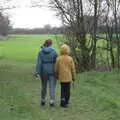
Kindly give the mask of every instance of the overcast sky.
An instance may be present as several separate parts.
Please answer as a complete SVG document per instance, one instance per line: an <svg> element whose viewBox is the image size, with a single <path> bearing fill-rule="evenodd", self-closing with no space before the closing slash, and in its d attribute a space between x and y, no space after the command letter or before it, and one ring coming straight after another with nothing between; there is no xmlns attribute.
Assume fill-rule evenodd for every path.
<svg viewBox="0 0 120 120"><path fill-rule="evenodd" d="M52 26L57 26L57 27L61 25L61 22L58 17L55 16L55 12L49 9L44 7L40 8L36 8L34 7L30 8L30 4L32 0L14 0L9 4L13 5L11 4L16 4L20 7L18 8L12 9L8 11L8 12L10 16L10 18L14 28L29 28L42 27L47 24L50 24ZM38 0L40 1L42 5L46 5L47 4L47 0Z"/></svg>

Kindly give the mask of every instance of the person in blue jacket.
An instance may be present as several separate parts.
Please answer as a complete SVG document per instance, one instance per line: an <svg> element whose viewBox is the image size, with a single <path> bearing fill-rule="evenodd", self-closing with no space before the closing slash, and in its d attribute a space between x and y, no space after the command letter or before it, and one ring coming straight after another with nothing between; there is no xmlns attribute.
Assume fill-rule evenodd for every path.
<svg viewBox="0 0 120 120"><path fill-rule="evenodd" d="M52 46L52 40L48 39L49 40L46 40L44 44L41 48L40 52L38 54L36 68L36 73L39 74L39 75L41 79L41 105L45 105L46 100L47 88L47 83L49 86L49 90L50 100L49 102L50 106L54 106L55 100L55 91L56 83L55 70L55 66L57 55L56 51L55 50Z"/></svg>

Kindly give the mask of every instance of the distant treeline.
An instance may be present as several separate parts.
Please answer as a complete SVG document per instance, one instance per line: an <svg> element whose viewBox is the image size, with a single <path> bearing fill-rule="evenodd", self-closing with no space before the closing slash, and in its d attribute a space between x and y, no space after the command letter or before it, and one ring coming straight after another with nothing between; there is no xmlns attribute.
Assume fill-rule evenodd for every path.
<svg viewBox="0 0 120 120"><path fill-rule="evenodd" d="M64 27L45 27L43 28L39 28L29 29L19 28L11 29L9 32L9 34L64 34L66 30L65 29Z"/></svg>
<svg viewBox="0 0 120 120"><path fill-rule="evenodd" d="M22 28L14 28L9 30L9 34L64 34L68 32L71 28L67 27L46 27L48 28L45 27L43 28L36 28L32 29ZM102 34L106 33L107 29L105 26L99 26L96 32L98 33L102 33ZM118 33L120 33L120 29L118 29ZM86 31L88 34L90 33L86 30ZM113 32L115 31L114 29Z"/></svg>

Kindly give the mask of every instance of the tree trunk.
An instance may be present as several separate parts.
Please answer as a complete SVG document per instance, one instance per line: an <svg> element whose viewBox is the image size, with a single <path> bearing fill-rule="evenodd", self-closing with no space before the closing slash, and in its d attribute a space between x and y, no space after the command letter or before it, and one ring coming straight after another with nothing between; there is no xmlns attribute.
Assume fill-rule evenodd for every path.
<svg viewBox="0 0 120 120"><path fill-rule="evenodd" d="M95 68L96 66L96 43L97 41L96 37L97 23L97 14L98 4L98 0L94 0L94 20L93 33L92 37L93 43L93 47L91 57L91 68Z"/></svg>

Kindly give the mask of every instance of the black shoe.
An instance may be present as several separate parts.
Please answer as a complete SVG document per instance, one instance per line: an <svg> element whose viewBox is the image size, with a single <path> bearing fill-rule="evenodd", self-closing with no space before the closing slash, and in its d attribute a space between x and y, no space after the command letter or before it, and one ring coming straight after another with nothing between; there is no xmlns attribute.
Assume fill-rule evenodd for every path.
<svg viewBox="0 0 120 120"><path fill-rule="evenodd" d="M56 105L53 103L48 104L51 106L49 107L54 107Z"/></svg>
<svg viewBox="0 0 120 120"><path fill-rule="evenodd" d="M64 103L66 102L62 100L60 104L61 107L67 108L68 106L68 104Z"/></svg>
<svg viewBox="0 0 120 120"><path fill-rule="evenodd" d="M60 105L60 106L64 106L65 104L65 100L61 100Z"/></svg>
<svg viewBox="0 0 120 120"><path fill-rule="evenodd" d="M65 106L64 104L64 108L68 108L68 107L67 103Z"/></svg>
<svg viewBox="0 0 120 120"><path fill-rule="evenodd" d="M66 101L67 106L69 104L71 103L68 101Z"/></svg>
<svg viewBox="0 0 120 120"><path fill-rule="evenodd" d="M67 104L63 105L60 104L60 106L64 108L68 108L68 105Z"/></svg>
<svg viewBox="0 0 120 120"><path fill-rule="evenodd" d="M44 106L45 104L46 103L42 101L41 104L41 106Z"/></svg>

